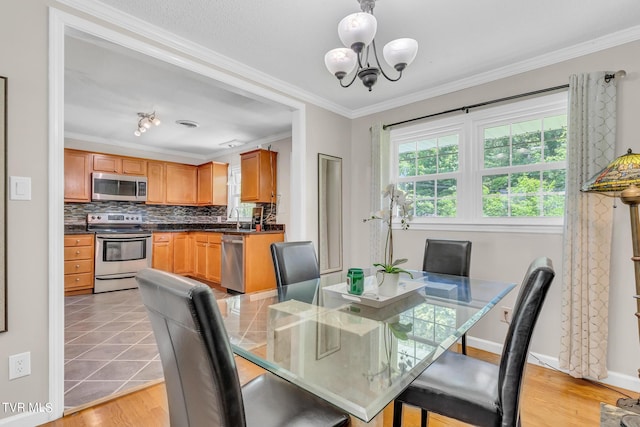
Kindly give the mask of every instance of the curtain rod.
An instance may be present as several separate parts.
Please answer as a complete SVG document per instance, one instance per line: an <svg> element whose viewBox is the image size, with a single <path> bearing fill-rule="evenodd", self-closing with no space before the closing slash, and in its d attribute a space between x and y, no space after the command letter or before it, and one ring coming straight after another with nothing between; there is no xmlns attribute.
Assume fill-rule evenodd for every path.
<svg viewBox="0 0 640 427"><path fill-rule="evenodd" d="M469 109L475 108L520 98L539 94L569 88L569 83L564 85L556 86L511 96L506 97L483 102L467 106L452 109L419 117L414 118L389 124L383 125L383 130L391 127L416 121L451 113L463 111L467 113Z"/></svg>

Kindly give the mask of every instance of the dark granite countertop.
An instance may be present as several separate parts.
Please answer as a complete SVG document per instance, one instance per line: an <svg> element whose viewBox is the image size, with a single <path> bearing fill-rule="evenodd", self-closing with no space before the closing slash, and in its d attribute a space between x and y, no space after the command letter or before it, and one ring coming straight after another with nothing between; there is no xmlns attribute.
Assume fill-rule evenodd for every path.
<svg viewBox="0 0 640 427"><path fill-rule="evenodd" d="M280 224L276 224L266 225L262 231L258 232L244 228L237 230L235 224L190 224L186 223L180 224L168 224L143 224L142 229L149 232L190 232L194 231L213 232L242 235L250 234L265 233L284 233L284 225ZM91 231L87 231L85 225L80 224L64 225L64 231L65 235L82 234L91 234L95 232Z"/></svg>

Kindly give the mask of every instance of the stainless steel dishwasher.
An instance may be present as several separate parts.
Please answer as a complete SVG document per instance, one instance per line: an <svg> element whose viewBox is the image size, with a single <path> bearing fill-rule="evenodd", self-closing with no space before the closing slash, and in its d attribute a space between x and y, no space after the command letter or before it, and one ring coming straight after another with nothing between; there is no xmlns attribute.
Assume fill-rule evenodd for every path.
<svg viewBox="0 0 640 427"><path fill-rule="evenodd" d="M244 253L243 249L244 245L243 235L223 234L222 239L222 260L221 283L222 286L233 291L245 293L244 274Z"/></svg>

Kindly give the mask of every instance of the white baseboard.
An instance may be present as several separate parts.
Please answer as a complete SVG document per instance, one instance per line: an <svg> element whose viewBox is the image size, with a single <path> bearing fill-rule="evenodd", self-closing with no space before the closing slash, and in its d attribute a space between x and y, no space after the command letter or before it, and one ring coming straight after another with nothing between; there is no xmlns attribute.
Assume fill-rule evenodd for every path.
<svg viewBox="0 0 640 427"><path fill-rule="evenodd" d="M590 379L611 386L619 387L636 392L640 392L640 382L636 376L627 375L612 371L608 371L608 378L598 380ZM545 368L558 370L568 374L567 371L559 368L559 359L554 357L537 353L530 353L528 359L528 363L540 366ZM467 345L481 350L496 354L502 354L502 344L472 337L467 335Z"/></svg>
<svg viewBox="0 0 640 427"><path fill-rule="evenodd" d="M51 421L50 414L45 412L23 412L16 415L5 418L0 418L0 427L31 427L40 425Z"/></svg>

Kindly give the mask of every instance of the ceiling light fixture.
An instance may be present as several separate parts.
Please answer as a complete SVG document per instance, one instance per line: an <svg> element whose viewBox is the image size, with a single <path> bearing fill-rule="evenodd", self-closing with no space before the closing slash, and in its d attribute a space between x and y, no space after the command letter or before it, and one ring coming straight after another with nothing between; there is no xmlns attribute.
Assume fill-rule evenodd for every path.
<svg viewBox="0 0 640 427"><path fill-rule="evenodd" d="M362 12L351 14L341 20L338 26L338 33L342 43L347 47L330 50L325 56L325 64L329 71L338 78L342 87L349 87L358 76L370 92L380 73L389 81L398 81L402 76L403 70L412 63L417 54L418 44L416 40L409 38L402 38L394 40L386 44L383 49L384 60L399 73L398 78L392 78L387 75L381 66L378 55L374 38L377 30L377 21L373 14L373 9L375 5L375 0L359 0ZM342 80L355 69L356 70L350 82L345 85ZM370 65L370 51L372 51L373 59L376 65Z"/></svg>
<svg viewBox="0 0 640 427"><path fill-rule="evenodd" d="M150 128L152 124L156 126L161 125L161 122L155 112L149 113L140 113L142 112L137 113L139 118L138 123L138 127L134 133L135 136L139 136L144 133Z"/></svg>

